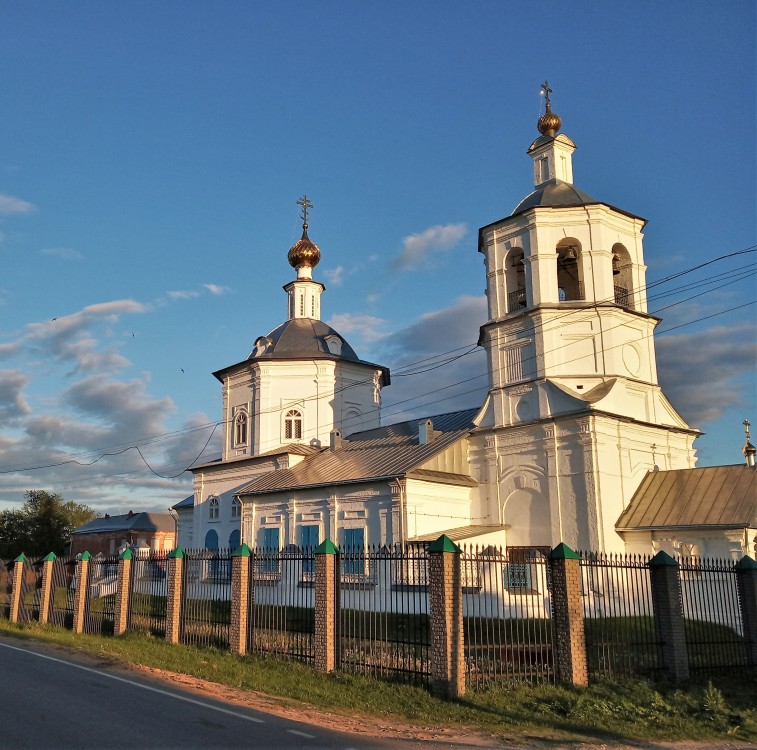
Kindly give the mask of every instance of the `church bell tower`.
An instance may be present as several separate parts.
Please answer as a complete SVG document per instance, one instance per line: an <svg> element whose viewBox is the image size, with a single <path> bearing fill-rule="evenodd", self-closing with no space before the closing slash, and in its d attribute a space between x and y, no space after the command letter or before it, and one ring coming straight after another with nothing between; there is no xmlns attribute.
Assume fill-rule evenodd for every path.
<svg viewBox="0 0 757 750"><path fill-rule="evenodd" d="M526 151L533 161L534 190L520 202L509 216L479 230L479 251L485 256L489 321L481 328L479 343L487 351L490 389L478 437L486 479L484 486L492 520L509 526L508 545L554 545L562 540L575 548L607 550L623 549L613 526L648 468L686 468L694 465L693 439L698 433L690 429L665 398L658 383L653 333L660 319L648 314L642 232L646 220L595 198L573 185L574 142L560 131L561 119L551 108L550 89L545 81L546 110L537 123L539 135Z"/></svg>

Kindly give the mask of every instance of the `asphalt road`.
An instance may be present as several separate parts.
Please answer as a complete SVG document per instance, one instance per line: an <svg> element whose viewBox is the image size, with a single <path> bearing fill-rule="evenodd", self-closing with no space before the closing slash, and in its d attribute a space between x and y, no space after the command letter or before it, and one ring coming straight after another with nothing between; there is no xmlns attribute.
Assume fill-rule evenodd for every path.
<svg viewBox="0 0 757 750"><path fill-rule="evenodd" d="M187 749L244 748L333 748L337 750L384 748L447 748L451 745L376 739L340 733L211 699L115 667L46 652L44 646L0 637L0 749L5 750L61 750L135 748Z"/></svg>

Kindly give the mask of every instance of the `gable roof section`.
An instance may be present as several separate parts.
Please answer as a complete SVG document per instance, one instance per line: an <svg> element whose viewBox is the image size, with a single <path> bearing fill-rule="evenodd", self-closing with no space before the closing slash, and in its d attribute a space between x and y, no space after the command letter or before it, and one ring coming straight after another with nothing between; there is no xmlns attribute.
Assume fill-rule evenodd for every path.
<svg viewBox="0 0 757 750"><path fill-rule="evenodd" d="M470 432L474 426L473 420L479 409L470 409L432 417L434 430L439 433L432 441L424 445L419 445L418 428L419 418L354 434L343 440L338 450L324 450L307 458L295 467L269 473L250 483L239 491L239 495L257 495L304 488L353 483L400 477L405 475ZM473 481L470 477L442 472L428 472L421 475L428 481L448 481L458 484L466 484Z"/></svg>
<svg viewBox="0 0 757 750"><path fill-rule="evenodd" d="M95 519L73 531L73 535L96 533L105 533L122 531L175 532L175 523L173 517L167 513L138 512L114 516L103 517Z"/></svg>
<svg viewBox="0 0 757 750"><path fill-rule="evenodd" d="M754 524L757 519L757 470L745 465L733 465L652 472L648 472L638 489L616 523L617 531L690 527L746 528Z"/></svg>

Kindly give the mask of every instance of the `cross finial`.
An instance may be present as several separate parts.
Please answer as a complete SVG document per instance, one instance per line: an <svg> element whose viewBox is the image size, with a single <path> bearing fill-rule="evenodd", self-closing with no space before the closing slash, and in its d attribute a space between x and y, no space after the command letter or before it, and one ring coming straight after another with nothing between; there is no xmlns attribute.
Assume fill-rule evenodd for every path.
<svg viewBox="0 0 757 750"><path fill-rule="evenodd" d="M308 223L308 210L314 206L308 199L306 195L302 195L304 196L295 202L302 207L301 217L303 221L303 225L306 227Z"/></svg>
<svg viewBox="0 0 757 750"><path fill-rule="evenodd" d="M747 418L743 421L743 425L744 425L747 442L749 442L750 438L750 422Z"/></svg>
<svg viewBox="0 0 757 750"><path fill-rule="evenodd" d="M551 111L551 104L550 95L553 91L548 85L548 81L546 80L541 86L541 92L543 96L545 96L546 107L546 111L549 112Z"/></svg>

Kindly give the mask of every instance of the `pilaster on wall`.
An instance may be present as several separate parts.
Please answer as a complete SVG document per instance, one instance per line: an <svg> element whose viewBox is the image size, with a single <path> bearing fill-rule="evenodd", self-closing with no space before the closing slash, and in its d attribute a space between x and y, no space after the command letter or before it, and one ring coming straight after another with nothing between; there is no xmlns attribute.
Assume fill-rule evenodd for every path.
<svg viewBox="0 0 757 750"><path fill-rule="evenodd" d="M331 672L341 667L340 601L340 557L338 547L328 538L315 549L315 666L318 671Z"/></svg>
<svg viewBox="0 0 757 750"><path fill-rule="evenodd" d="M555 636L554 643L556 654L554 661L558 680L576 685L588 685L588 675L581 582L580 555L561 542L549 555L549 560L552 588L552 617Z"/></svg>
<svg viewBox="0 0 757 750"><path fill-rule="evenodd" d="M21 604L26 563L26 557L22 552L14 561L12 580L12 584L9 619L13 623L19 622L21 609Z"/></svg>
<svg viewBox="0 0 757 750"><path fill-rule="evenodd" d="M118 636L123 634L127 631L129 622L129 610L131 586L132 566L132 550L128 548L119 556L117 583L116 595L114 611L114 635Z"/></svg>
<svg viewBox="0 0 757 750"><path fill-rule="evenodd" d="M88 551L84 551L77 562L76 571L76 581L77 585L74 602L73 623L73 632L78 633L83 633L85 628L87 603L89 590L89 568L91 555Z"/></svg>
<svg viewBox="0 0 757 750"><path fill-rule="evenodd" d="M251 552L248 544L242 544L237 550L232 553L231 608L230 639L230 651L244 656L247 652L249 612L252 605L251 599L253 591L250 585L251 569Z"/></svg>
<svg viewBox="0 0 757 750"><path fill-rule="evenodd" d="M744 556L736 565L737 584L743 631L747 654L747 664L752 667L757 667L757 562L748 556Z"/></svg>
<svg viewBox="0 0 757 750"><path fill-rule="evenodd" d="M184 551L182 547L178 547L168 554L167 602L166 615L166 628L165 639L170 643L179 644L181 636L181 612L183 597L183 575Z"/></svg>
<svg viewBox="0 0 757 750"><path fill-rule="evenodd" d="M429 608L431 632L431 663L432 691L436 697L452 699L462 697L465 693L464 641L462 609L461 549L443 534L428 547L429 559Z"/></svg>
<svg viewBox="0 0 757 750"><path fill-rule="evenodd" d="M679 563L663 551L659 551L649 562L651 591L657 637L661 647L662 667L673 681L680 682L689 679L689 668L681 590Z"/></svg>
<svg viewBox="0 0 757 750"><path fill-rule="evenodd" d="M54 553L50 553L42 560L42 577L40 594L39 617L39 622L43 624L49 622L51 608L53 604L52 589L52 584L53 570L56 557Z"/></svg>

